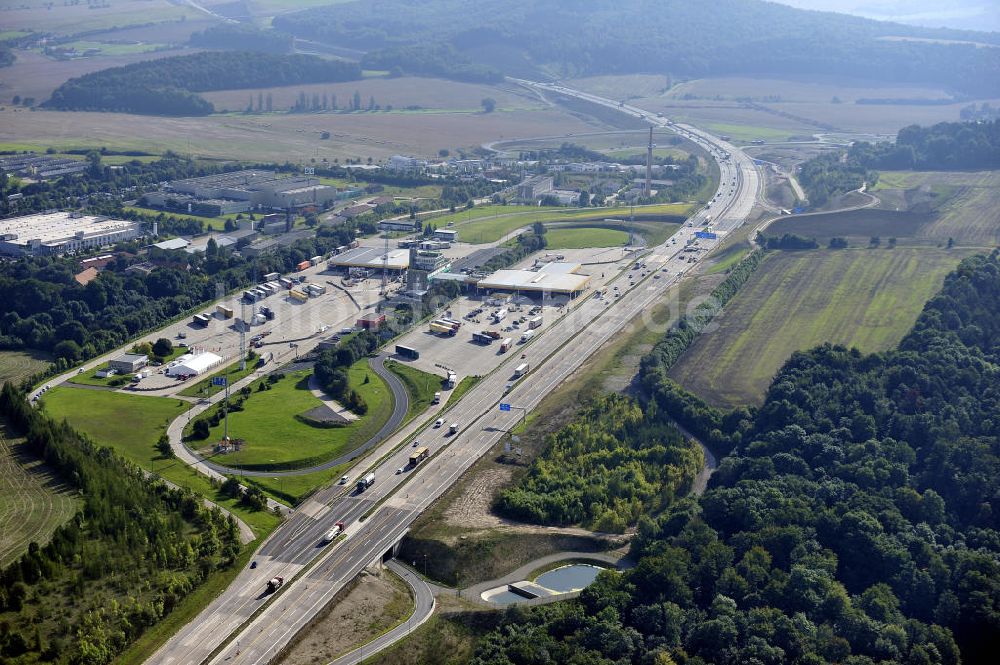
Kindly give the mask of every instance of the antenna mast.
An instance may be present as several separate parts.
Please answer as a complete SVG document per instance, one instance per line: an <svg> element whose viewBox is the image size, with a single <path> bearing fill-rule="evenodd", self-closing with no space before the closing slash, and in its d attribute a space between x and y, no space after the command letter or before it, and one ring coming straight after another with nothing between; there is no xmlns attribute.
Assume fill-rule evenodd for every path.
<svg viewBox="0 0 1000 665"><path fill-rule="evenodd" d="M653 141L653 128L651 125L649 132L649 140L647 150L646 171L646 175L644 195L647 198L651 197L651 184L652 168L653 150L654 146Z"/></svg>

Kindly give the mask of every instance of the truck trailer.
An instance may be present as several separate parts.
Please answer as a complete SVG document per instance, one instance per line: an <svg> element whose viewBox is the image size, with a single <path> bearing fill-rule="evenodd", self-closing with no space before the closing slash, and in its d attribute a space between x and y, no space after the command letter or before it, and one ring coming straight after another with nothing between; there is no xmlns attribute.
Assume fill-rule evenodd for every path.
<svg viewBox="0 0 1000 665"><path fill-rule="evenodd" d="M375 481L375 472L371 472L360 478L357 482L357 491L362 492L373 485Z"/></svg>
<svg viewBox="0 0 1000 665"><path fill-rule="evenodd" d="M533 330L541 327L543 323L543 319L541 316L537 316L530 319L528 323L529 330Z"/></svg>
<svg viewBox="0 0 1000 665"><path fill-rule="evenodd" d="M305 293L297 289L293 289L289 291L289 296L294 299L300 302L304 302L308 300L309 296Z"/></svg>
<svg viewBox="0 0 1000 665"><path fill-rule="evenodd" d="M500 349L500 353L506 353L511 347L513 343L512 338L506 338L501 342Z"/></svg>
<svg viewBox="0 0 1000 665"><path fill-rule="evenodd" d="M324 543L329 543L333 541L343 532L344 528L344 521L339 521L324 535L323 540Z"/></svg>
<svg viewBox="0 0 1000 665"><path fill-rule="evenodd" d="M209 316L205 314L198 314L193 316L193 324L203 326L208 326L211 320Z"/></svg>
<svg viewBox="0 0 1000 665"><path fill-rule="evenodd" d="M411 360L415 360L419 359L420 355L418 351L410 347L405 346L401 345L396 345L395 351L398 356Z"/></svg>
<svg viewBox="0 0 1000 665"><path fill-rule="evenodd" d="M518 378L522 377L528 373L529 369L529 363L523 363L515 368L514 373L514 377Z"/></svg>
<svg viewBox="0 0 1000 665"><path fill-rule="evenodd" d="M414 450L409 457L409 462L410 466L415 466L425 459L429 456L429 449L422 445Z"/></svg>
<svg viewBox="0 0 1000 665"><path fill-rule="evenodd" d="M484 332L475 332L471 335L474 342L487 345L491 344L494 340L493 336L488 335Z"/></svg>
<svg viewBox="0 0 1000 665"><path fill-rule="evenodd" d="M438 321L432 321L429 326L430 331L437 334L448 336L453 336L457 333L454 328L446 324L444 324Z"/></svg>
<svg viewBox="0 0 1000 665"><path fill-rule="evenodd" d="M234 311L232 308L221 305L217 305L217 313L224 319L230 319L234 317Z"/></svg>
<svg viewBox="0 0 1000 665"><path fill-rule="evenodd" d="M267 584L266 593L273 593L283 586L284 582L284 577L275 577L268 580Z"/></svg>

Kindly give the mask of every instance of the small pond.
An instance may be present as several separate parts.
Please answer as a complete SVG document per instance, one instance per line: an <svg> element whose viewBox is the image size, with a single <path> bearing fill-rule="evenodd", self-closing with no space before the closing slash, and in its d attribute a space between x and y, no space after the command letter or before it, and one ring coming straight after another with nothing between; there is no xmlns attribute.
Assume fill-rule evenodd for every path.
<svg viewBox="0 0 1000 665"><path fill-rule="evenodd" d="M578 591L590 585L602 568L587 564L573 564L554 569L539 576L535 581L538 585L559 593Z"/></svg>

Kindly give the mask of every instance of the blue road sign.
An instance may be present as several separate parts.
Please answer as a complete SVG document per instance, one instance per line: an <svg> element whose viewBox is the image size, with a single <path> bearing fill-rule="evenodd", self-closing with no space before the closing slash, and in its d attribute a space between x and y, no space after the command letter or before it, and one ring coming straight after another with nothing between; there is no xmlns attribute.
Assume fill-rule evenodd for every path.
<svg viewBox="0 0 1000 665"><path fill-rule="evenodd" d="M498 406L500 407L500 411L511 411L511 405L507 403L502 403Z"/></svg>
<svg viewBox="0 0 1000 665"><path fill-rule="evenodd" d="M705 231L695 231L695 237L703 239L717 239L717 234L713 232Z"/></svg>
<svg viewBox="0 0 1000 665"><path fill-rule="evenodd" d="M227 386L227 377L213 377L212 381L212 385L221 386Z"/></svg>

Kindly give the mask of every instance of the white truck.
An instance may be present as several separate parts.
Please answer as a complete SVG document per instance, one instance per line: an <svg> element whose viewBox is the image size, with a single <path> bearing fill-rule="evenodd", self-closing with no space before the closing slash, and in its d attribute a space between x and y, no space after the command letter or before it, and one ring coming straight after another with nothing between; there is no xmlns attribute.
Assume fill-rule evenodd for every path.
<svg viewBox="0 0 1000 665"><path fill-rule="evenodd" d="M529 369L529 363L522 363L515 368L514 373L514 378L519 378L524 376L528 373Z"/></svg>
<svg viewBox="0 0 1000 665"><path fill-rule="evenodd" d="M373 485L375 481L375 472L370 472L364 476L357 481L357 491L362 492Z"/></svg>
<svg viewBox="0 0 1000 665"><path fill-rule="evenodd" d="M332 542L343 532L344 528L344 521L339 521L324 535L323 542L328 543Z"/></svg>
<svg viewBox="0 0 1000 665"><path fill-rule="evenodd" d="M493 314L493 318L494 324L498 324L507 317L508 311L506 308L499 310Z"/></svg>

